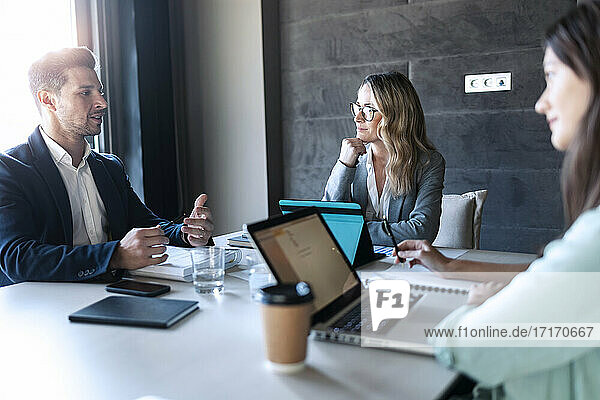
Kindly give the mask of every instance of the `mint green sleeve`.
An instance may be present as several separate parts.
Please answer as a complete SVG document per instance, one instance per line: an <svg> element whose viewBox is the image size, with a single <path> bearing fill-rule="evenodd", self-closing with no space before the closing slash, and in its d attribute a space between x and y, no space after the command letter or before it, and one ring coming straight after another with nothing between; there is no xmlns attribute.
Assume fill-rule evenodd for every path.
<svg viewBox="0 0 600 400"><path fill-rule="evenodd" d="M543 257L532 263L529 269L515 277L509 285L478 307L463 306L446 317L436 328L451 329L499 324L572 323L600 323L600 226L600 209L595 209L582 215L562 238L551 243L546 247ZM466 342L456 338L438 337L430 341L435 348L436 356L443 364L466 374L483 384L491 387L513 380L519 380L527 376L537 376L542 370L551 374L553 369L560 369L595 351L598 347L576 347L571 345L564 347L516 347L508 340L500 347L463 347ZM600 373L600 365L595 374ZM594 346L599 344L590 342Z"/></svg>

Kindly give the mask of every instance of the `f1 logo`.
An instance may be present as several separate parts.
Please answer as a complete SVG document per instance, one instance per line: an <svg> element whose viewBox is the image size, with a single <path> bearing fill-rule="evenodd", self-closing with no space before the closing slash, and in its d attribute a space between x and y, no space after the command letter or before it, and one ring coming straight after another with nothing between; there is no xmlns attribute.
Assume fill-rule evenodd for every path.
<svg viewBox="0 0 600 400"><path fill-rule="evenodd" d="M401 319L407 316L409 311L410 285L406 280L388 280L380 279L369 282L369 297L373 331L377 331L382 321L386 319Z"/></svg>

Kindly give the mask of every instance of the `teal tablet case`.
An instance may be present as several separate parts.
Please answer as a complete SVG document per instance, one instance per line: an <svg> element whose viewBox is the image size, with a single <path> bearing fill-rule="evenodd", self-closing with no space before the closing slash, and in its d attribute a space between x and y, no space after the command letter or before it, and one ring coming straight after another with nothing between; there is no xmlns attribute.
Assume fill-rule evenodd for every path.
<svg viewBox="0 0 600 400"><path fill-rule="evenodd" d="M335 238L338 242L342 250L352 265L354 265L354 263L364 224L364 219L362 215L360 205L355 203L311 200L280 200L279 204L283 214L289 213L302 207L317 207Z"/></svg>

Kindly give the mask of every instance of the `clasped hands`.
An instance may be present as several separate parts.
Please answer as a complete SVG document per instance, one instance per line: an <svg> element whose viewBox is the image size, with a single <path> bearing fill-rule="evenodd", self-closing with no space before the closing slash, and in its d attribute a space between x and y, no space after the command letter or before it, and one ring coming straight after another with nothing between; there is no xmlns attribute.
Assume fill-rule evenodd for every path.
<svg viewBox="0 0 600 400"><path fill-rule="evenodd" d="M168 255L164 254L169 241L160 225L149 228L135 228L129 231L120 241L110 261L110 267L132 270L151 265L159 264L167 260ZM195 201L194 208L188 217L183 220L184 225L181 230L184 240L194 247L206 245L211 238L214 227L212 220L212 214L209 208L204 206L207 200L207 194L201 194Z"/></svg>

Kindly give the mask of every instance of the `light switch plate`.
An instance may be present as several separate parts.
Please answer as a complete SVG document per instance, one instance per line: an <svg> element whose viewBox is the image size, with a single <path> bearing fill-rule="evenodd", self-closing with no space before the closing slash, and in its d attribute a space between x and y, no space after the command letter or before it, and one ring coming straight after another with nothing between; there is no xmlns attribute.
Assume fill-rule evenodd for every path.
<svg viewBox="0 0 600 400"><path fill-rule="evenodd" d="M504 72L502 73L481 74L465 75L465 93L491 92L498 91L510 91L512 87L512 74L509 72Z"/></svg>

